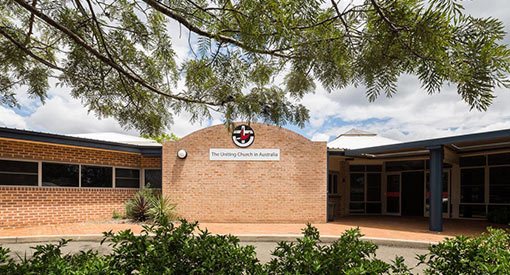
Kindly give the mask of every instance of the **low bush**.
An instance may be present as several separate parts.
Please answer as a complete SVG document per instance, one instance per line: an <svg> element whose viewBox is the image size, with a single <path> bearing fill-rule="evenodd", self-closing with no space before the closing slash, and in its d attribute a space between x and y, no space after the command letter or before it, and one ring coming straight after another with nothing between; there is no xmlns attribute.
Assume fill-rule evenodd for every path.
<svg viewBox="0 0 510 275"><path fill-rule="evenodd" d="M195 223L190 223L183 220L177 228L171 223L161 226L147 226L140 236L136 236L130 231L126 231L116 234L106 233L105 241L111 242L113 246L113 251L108 257L111 269L126 274L138 273L143 274L258 274L262 273L262 266L257 259L254 246L241 246L237 237L231 236L212 235L208 232L200 230Z"/></svg>
<svg viewBox="0 0 510 275"><path fill-rule="evenodd" d="M430 246L428 254L418 256L420 262L428 267L424 270L428 274L492 274L510 274L510 233L502 229L493 229L489 228L488 232L475 237L470 237L460 236L448 239L436 245Z"/></svg>
<svg viewBox="0 0 510 275"><path fill-rule="evenodd" d="M134 196L134 197L126 202L126 217L134 221L141 222L152 221L159 224L166 224L176 219L177 217L174 211L175 209L175 205L171 203L169 197L163 195L158 190L147 188L141 188Z"/></svg>
<svg viewBox="0 0 510 275"><path fill-rule="evenodd" d="M62 240L57 244L53 244L39 245L34 247L35 251L31 257L19 258L18 262L8 256L10 250L0 247L0 274L18 275L33 274L92 274L123 274L110 268L110 259L99 255L94 251L85 251L72 255L62 255L61 248L67 244L69 240Z"/></svg>
<svg viewBox="0 0 510 275"><path fill-rule="evenodd" d="M137 221L142 222L146 221L150 219L149 211L151 207L152 203L155 199L154 191L148 188L142 188L135 194L133 198L129 199L126 203L126 216L130 219Z"/></svg>
<svg viewBox="0 0 510 275"><path fill-rule="evenodd" d="M118 220L123 218L123 215L115 210L112 212L112 217L114 220Z"/></svg>
<svg viewBox="0 0 510 275"><path fill-rule="evenodd" d="M392 265L375 258L376 254L377 245L360 239L362 236L359 229L351 229L342 234L340 239L329 245L325 245L320 242L320 237L318 229L308 224L303 231L304 237L297 240L297 242L279 242L277 249L271 254L275 257L267 264L265 269L268 274L407 274L411 272L404 263L402 258L396 258Z"/></svg>
<svg viewBox="0 0 510 275"><path fill-rule="evenodd" d="M170 198L161 194L155 194L152 198L150 202L150 207L148 211L148 216L149 214L150 219L161 225L165 225L172 221L176 219L177 217L175 213L175 205L171 203Z"/></svg>
<svg viewBox="0 0 510 275"><path fill-rule="evenodd" d="M273 253L273 259L266 264L261 264L258 260L253 246L242 246L237 237L214 235L199 229L197 223L190 223L183 220L178 227L171 223L144 226L144 230L139 236L128 230L117 233L107 232L103 241L112 246L112 252L105 256L92 251L85 251L72 255L63 255L61 249L69 241L63 240L57 244L36 245L34 255L16 260L9 256L9 250L0 247L0 274L157 274L411 274L412 270L407 267L401 257L397 257L392 263L386 263L376 258L376 244L360 239L361 235L358 229L347 230L335 243L328 245L321 244L318 230L309 225L303 230L304 237L292 242L280 242ZM456 237L430 247L428 254L417 256L421 265L425 265L425 274L510 274L510 233L500 229L489 229L488 233L475 237Z"/></svg>

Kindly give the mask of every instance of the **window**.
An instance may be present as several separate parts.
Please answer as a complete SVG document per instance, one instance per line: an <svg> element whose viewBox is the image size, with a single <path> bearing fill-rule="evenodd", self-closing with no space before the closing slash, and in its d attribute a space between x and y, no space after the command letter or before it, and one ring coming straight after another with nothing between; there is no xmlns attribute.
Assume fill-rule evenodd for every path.
<svg viewBox="0 0 510 275"><path fill-rule="evenodd" d="M350 176L350 212L353 213L363 213L365 212L364 205L364 174L362 173L351 173Z"/></svg>
<svg viewBox="0 0 510 275"><path fill-rule="evenodd" d="M381 173L367 173L366 176L367 184L366 191L367 195L366 196L366 213L381 213Z"/></svg>
<svg viewBox="0 0 510 275"><path fill-rule="evenodd" d="M350 167L349 168L351 172L364 172L365 170L365 166L363 165L350 165Z"/></svg>
<svg viewBox="0 0 510 275"><path fill-rule="evenodd" d="M45 186L77 187L79 186L79 165L69 164L52 163L48 163L42 162L42 185Z"/></svg>
<svg viewBox="0 0 510 275"><path fill-rule="evenodd" d="M162 187L162 171L159 169L147 169L143 172L145 173L145 178L144 185L147 187L161 189Z"/></svg>
<svg viewBox="0 0 510 275"><path fill-rule="evenodd" d="M350 213L366 213L370 214L381 213L381 177L382 165L350 165L349 169L350 169Z"/></svg>
<svg viewBox="0 0 510 275"><path fill-rule="evenodd" d="M338 173L329 173L328 176L328 194L338 194L338 177L339 177Z"/></svg>
<svg viewBox="0 0 510 275"><path fill-rule="evenodd" d="M484 168L470 168L468 169L461 169L461 203L484 203L484 192L485 172Z"/></svg>
<svg viewBox="0 0 510 275"><path fill-rule="evenodd" d="M12 161L10 160L0 160L0 185L15 185L34 186L38 186L38 163L36 162Z"/></svg>
<svg viewBox="0 0 510 275"><path fill-rule="evenodd" d="M499 154L489 155L488 158L488 164L491 165L509 165L510 163L510 153L502 153L504 154Z"/></svg>
<svg viewBox="0 0 510 275"><path fill-rule="evenodd" d="M481 218L486 216L485 193L484 186L485 188L485 168L467 168L461 169L461 203L459 206L459 216L467 218Z"/></svg>
<svg viewBox="0 0 510 275"><path fill-rule="evenodd" d="M459 160L460 167L466 167L481 166L485 166L486 164L486 158L483 154L482 156L475 156L461 157Z"/></svg>
<svg viewBox="0 0 510 275"><path fill-rule="evenodd" d="M490 167L489 193L489 203L510 203L510 166L504 166L502 167Z"/></svg>
<svg viewBox="0 0 510 275"><path fill-rule="evenodd" d="M487 209L486 210L486 205L466 205L460 204L459 207L459 216L465 218L485 218Z"/></svg>
<svg viewBox="0 0 510 275"><path fill-rule="evenodd" d="M136 169L132 169L116 168L115 173L116 178L115 182L115 186L117 187L124 188L139 188L140 186L140 170Z"/></svg>
<svg viewBox="0 0 510 275"><path fill-rule="evenodd" d="M366 165L366 171L369 172L382 172L382 165Z"/></svg>
<svg viewBox="0 0 510 275"><path fill-rule="evenodd" d="M387 162L385 163L386 167L386 171L396 171L417 170L423 170L424 168L424 161L422 160L411 160L407 161L397 161Z"/></svg>
<svg viewBox="0 0 510 275"><path fill-rule="evenodd" d="M93 166L89 166L81 165L81 187L112 187L112 167Z"/></svg>

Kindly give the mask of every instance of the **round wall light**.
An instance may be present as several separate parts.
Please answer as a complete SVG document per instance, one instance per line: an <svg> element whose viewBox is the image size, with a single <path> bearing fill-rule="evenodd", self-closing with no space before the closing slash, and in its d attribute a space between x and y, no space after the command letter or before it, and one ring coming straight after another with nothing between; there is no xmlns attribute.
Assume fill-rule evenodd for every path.
<svg viewBox="0 0 510 275"><path fill-rule="evenodd" d="M182 149L178 151L177 154L178 158L183 159L185 159L187 156L187 152L183 149Z"/></svg>

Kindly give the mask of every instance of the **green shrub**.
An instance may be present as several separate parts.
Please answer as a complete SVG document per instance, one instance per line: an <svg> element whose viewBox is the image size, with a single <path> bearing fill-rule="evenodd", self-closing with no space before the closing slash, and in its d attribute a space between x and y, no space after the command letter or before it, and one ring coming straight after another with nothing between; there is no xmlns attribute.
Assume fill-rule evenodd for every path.
<svg viewBox="0 0 510 275"><path fill-rule="evenodd" d="M212 235L206 231L199 230L196 223L189 223L183 220L177 228L171 223L161 226L147 226L140 236L136 236L130 231L124 231L117 234L107 233L104 241L112 242L113 252L108 257L111 264L111 269L126 274L138 273L143 274L258 274L262 271L262 267L257 258L253 246L240 246L238 237L230 236Z"/></svg>
<svg viewBox="0 0 510 275"><path fill-rule="evenodd" d="M126 202L126 216L130 219L137 221L143 222L149 220L150 216L149 211L152 205L152 203L155 199L155 195L153 190L146 188L142 188L135 194L133 198L132 198Z"/></svg>
<svg viewBox="0 0 510 275"><path fill-rule="evenodd" d="M510 207L500 207L498 208L493 210L488 213L488 219L490 222L502 224L507 224L507 226L510 222Z"/></svg>
<svg viewBox="0 0 510 275"><path fill-rule="evenodd" d="M148 213L151 219L152 220L161 225L166 225L171 221L175 220L177 216L174 211L175 209L175 205L171 203L170 198L161 194L157 194L152 198L151 203Z"/></svg>
<svg viewBox="0 0 510 275"><path fill-rule="evenodd" d="M112 213L112 218L116 220L121 219L123 218L122 214L114 210Z"/></svg>
<svg viewBox="0 0 510 275"><path fill-rule="evenodd" d="M319 231L314 227L308 225L303 231L304 237L297 240L297 242L279 242L277 249L271 254L275 257L266 266L266 270L268 274L381 274L385 273L406 274L410 271L403 262L403 258L397 258L391 265L375 258L376 254L377 245L360 239L361 235L359 229L354 229L348 230L336 241L330 245L325 245L320 243L320 238Z"/></svg>
<svg viewBox="0 0 510 275"><path fill-rule="evenodd" d="M146 188L142 188L136 193L134 197L126 202L126 216L130 219L141 222L152 221L162 225L164 225L176 219L176 215L174 211L175 205L171 203L170 198L166 196L164 196L157 190Z"/></svg>
<svg viewBox="0 0 510 275"><path fill-rule="evenodd" d="M57 244L38 245L32 257L25 257L15 261L9 254L9 250L0 247L0 274L128 274L411 274L411 270L405 265L402 258L398 257L391 263L386 263L376 258L377 245L360 239L361 235L358 229L347 230L339 239L330 245L320 243L318 230L309 225L303 230L304 236L295 242L280 242L273 253L274 258L267 264L261 264L258 260L253 246L241 246L237 237L213 235L199 229L197 223L190 223L184 220L177 227L171 222L159 225L146 225L139 236L128 230L117 233L107 232L103 241L112 246L112 253L104 256L90 250L71 255L63 255L61 249L69 241L63 240ZM489 229L488 233L475 237L458 237L446 240L437 245L431 246L428 254L418 256L421 265L425 265L425 274L510 274L510 233L500 229Z"/></svg>
<svg viewBox="0 0 510 275"><path fill-rule="evenodd" d="M510 234L504 230L500 229L489 229L487 233L482 234L476 237L470 237L460 236L448 239L436 245L430 246L428 254L418 256L421 264L426 264L428 268L424 269L427 274L501 274L510 274Z"/></svg>
<svg viewBox="0 0 510 275"><path fill-rule="evenodd" d="M109 268L110 264L109 259L101 256L96 252L90 250L81 252L73 255L62 255L61 248L67 244L69 240L62 240L57 244L53 244L39 245L34 247L35 251L31 257L20 258L20 262L8 257L9 250L0 247L0 274L18 275L31 274L103 274L122 274Z"/></svg>

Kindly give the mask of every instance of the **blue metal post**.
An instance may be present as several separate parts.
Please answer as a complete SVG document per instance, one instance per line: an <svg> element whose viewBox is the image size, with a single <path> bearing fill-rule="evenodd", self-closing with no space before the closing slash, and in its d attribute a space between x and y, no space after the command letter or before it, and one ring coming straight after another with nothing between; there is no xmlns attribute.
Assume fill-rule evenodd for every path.
<svg viewBox="0 0 510 275"><path fill-rule="evenodd" d="M443 231L442 203L442 191L443 159L443 146L428 147L430 154L430 207L429 230L432 231L439 232Z"/></svg>

